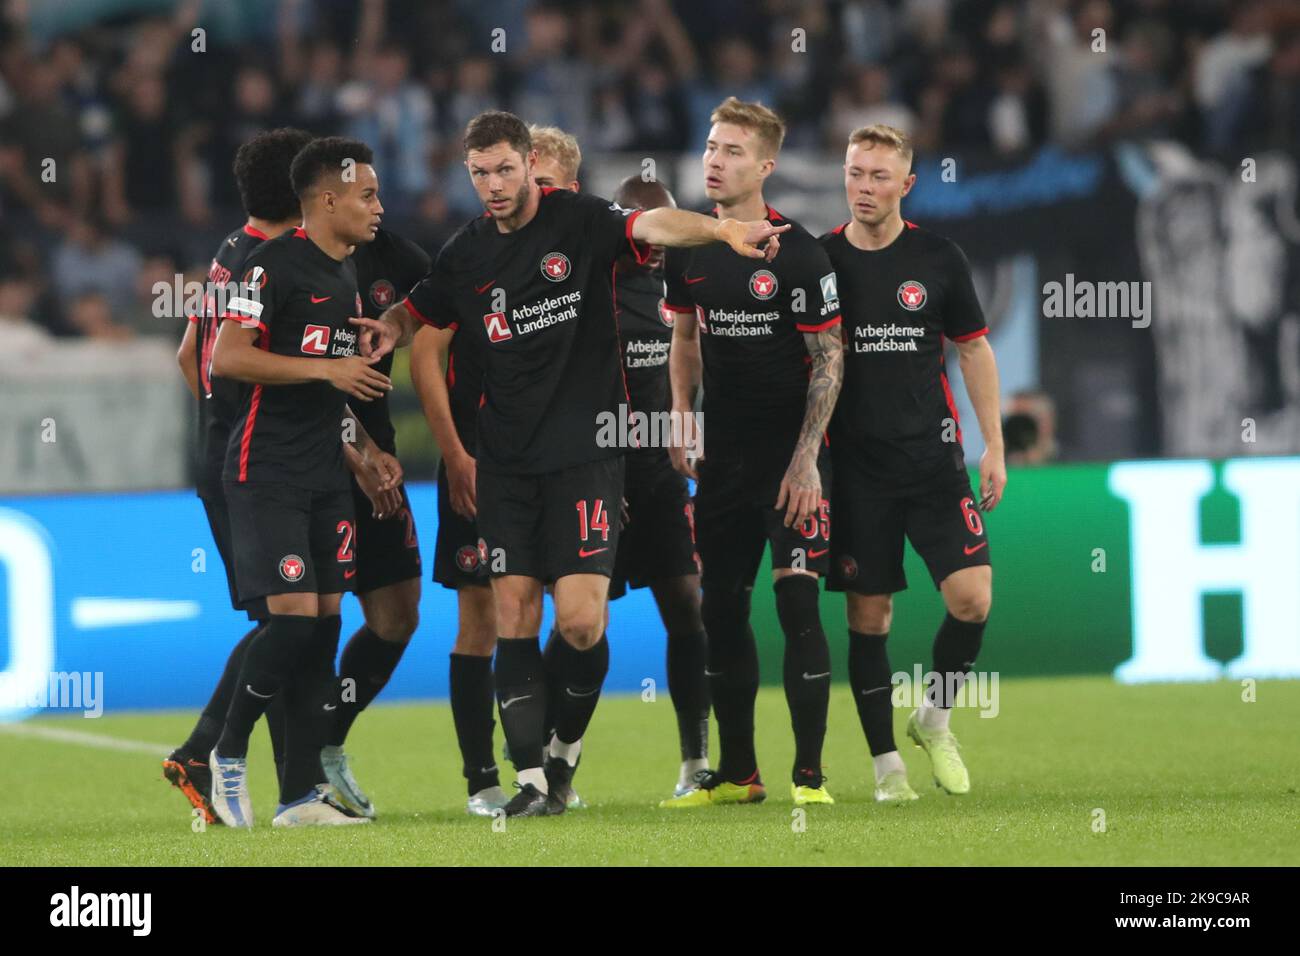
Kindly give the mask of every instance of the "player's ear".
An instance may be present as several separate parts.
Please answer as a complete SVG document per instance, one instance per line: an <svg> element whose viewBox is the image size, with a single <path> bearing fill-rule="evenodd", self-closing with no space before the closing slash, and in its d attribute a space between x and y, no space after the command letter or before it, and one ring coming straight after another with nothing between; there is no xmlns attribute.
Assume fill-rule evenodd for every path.
<svg viewBox="0 0 1300 956"><path fill-rule="evenodd" d="M900 194L900 198L907 195L914 184L916 179L915 173L911 173L904 179L902 189Z"/></svg>

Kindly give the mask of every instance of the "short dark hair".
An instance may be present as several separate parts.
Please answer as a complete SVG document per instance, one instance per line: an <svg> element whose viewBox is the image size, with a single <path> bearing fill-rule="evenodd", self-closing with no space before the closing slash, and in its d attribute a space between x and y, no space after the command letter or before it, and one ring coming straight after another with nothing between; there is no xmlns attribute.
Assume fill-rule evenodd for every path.
<svg viewBox="0 0 1300 956"><path fill-rule="evenodd" d="M300 204L291 182L290 169L295 156L314 139L312 134L300 129L284 127L260 133L244 144L237 151L233 167L243 207L249 216L273 222L284 222L299 214Z"/></svg>
<svg viewBox="0 0 1300 956"><path fill-rule="evenodd" d="M467 125L464 136L464 148L466 153L472 150L485 150L503 141L522 155L526 157L532 149L532 139L528 126L517 116L506 111L490 110L474 116Z"/></svg>
<svg viewBox="0 0 1300 956"><path fill-rule="evenodd" d="M336 136L316 139L300 151L293 161L291 169L291 178L294 190L300 200L304 200L325 176L340 177L345 161L350 159L356 164L373 164L373 151L362 141Z"/></svg>

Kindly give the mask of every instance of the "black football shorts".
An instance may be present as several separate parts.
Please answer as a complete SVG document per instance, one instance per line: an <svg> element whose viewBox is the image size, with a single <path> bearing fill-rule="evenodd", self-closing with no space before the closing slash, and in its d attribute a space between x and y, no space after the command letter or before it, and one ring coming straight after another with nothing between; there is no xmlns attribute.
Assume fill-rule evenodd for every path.
<svg viewBox="0 0 1300 956"><path fill-rule="evenodd" d="M438 527L435 543L433 581L453 590L466 586L485 586L489 584L485 554L480 551L480 536L476 520L459 515L451 506L449 482L444 462L439 461L436 490Z"/></svg>
<svg viewBox="0 0 1300 956"><path fill-rule="evenodd" d="M238 595L241 601L283 593L332 594L354 589L358 572L356 557L356 531L351 490L313 491L282 483L226 481L225 486L231 521Z"/></svg>
<svg viewBox="0 0 1300 956"><path fill-rule="evenodd" d="M925 562L936 588L953 572L965 568L990 564L989 543L981 512L965 469L943 469L936 475L919 483L905 494L882 494L880 487L854 465L850 455L836 460L832 500L836 515L831 572L827 584L828 589L866 594L889 594L908 588L903 562L905 537Z"/></svg>
<svg viewBox="0 0 1300 956"><path fill-rule="evenodd" d="M750 587L754 582L765 545L770 545L772 569L796 568L824 576L828 568L831 529L829 453L823 444L817 463L822 485L822 500L812 516L794 527L785 527L785 509L777 510L775 505L797 436L787 436L787 440L751 441L717 440L712 432L697 467L699 478L695 498L695 521L703 584L729 590Z"/></svg>
<svg viewBox="0 0 1300 956"><path fill-rule="evenodd" d="M477 470L478 527L483 543L483 554L490 576L522 575L550 583L570 574L611 574L619 544L621 502L624 489L624 459L621 455L542 474L532 475L508 475Z"/></svg>
<svg viewBox="0 0 1300 956"><path fill-rule="evenodd" d="M643 588L655 582L699 573L699 560L696 552L693 503L690 497L686 479L672 468L666 448L649 448L630 452L626 458L626 480L624 496L627 503L628 521L623 528L611 578L609 595L611 599L622 597L628 589Z"/></svg>
<svg viewBox="0 0 1300 956"><path fill-rule="evenodd" d="M405 486L401 488L402 506L396 515L381 520L374 517L372 504L353 477L351 481L353 504L356 520L356 573L354 590L361 595L405 580L422 577L422 565L416 528Z"/></svg>
<svg viewBox="0 0 1300 956"><path fill-rule="evenodd" d="M250 620L265 620L268 615L264 599L259 598L248 602L241 601L238 595L234 559L234 552L228 507L223 488L218 482L216 491L200 495L212 535L223 565L232 607L236 610L244 611Z"/></svg>

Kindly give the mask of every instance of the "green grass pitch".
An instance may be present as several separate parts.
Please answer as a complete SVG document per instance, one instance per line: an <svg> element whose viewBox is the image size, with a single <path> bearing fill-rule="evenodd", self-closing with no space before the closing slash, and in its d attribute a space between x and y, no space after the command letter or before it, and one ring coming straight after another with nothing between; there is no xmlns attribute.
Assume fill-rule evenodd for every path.
<svg viewBox="0 0 1300 956"><path fill-rule="evenodd" d="M974 710L956 711L953 723L973 778L972 794L954 799L933 788L925 756L902 735L907 711L896 711L896 731L919 801L903 808L873 804L869 758L847 686L834 686L824 766L836 805L792 813L788 776L793 747L782 691L764 687L757 711L759 756L769 797L765 804L666 813L653 805L671 790L677 767L675 723L668 698L607 697L598 708L575 784L591 807L559 817L513 821L498 831L490 820L467 817L449 708L444 704L375 706L359 719L348 745L358 778L378 805L381 819L366 827L280 831L269 827L275 803L268 743L260 726L254 738L251 773L257 828L239 833L216 826L194 833L187 803L161 779L158 757L31 736L44 727L158 744L160 754L185 737L194 714L177 713L43 719L0 730L0 760L5 780L0 846L1 865L523 865L1295 865L1300 863L1300 745L1300 682L1260 682L1250 703L1237 682L1126 687L1104 678L1002 680L999 716L982 720Z"/></svg>

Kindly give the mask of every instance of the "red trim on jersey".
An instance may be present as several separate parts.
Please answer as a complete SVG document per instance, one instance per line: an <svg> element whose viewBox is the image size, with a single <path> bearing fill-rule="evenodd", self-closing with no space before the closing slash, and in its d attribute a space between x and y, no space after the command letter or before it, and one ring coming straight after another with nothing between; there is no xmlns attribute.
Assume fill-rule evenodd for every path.
<svg viewBox="0 0 1300 956"><path fill-rule="evenodd" d="M832 230L832 234L837 235L842 234L846 228L850 225L850 221L846 221Z"/></svg>
<svg viewBox="0 0 1300 956"><path fill-rule="evenodd" d="M904 220L905 226L909 229L915 229L919 227L916 224L906 220Z"/></svg>
<svg viewBox="0 0 1300 956"><path fill-rule="evenodd" d="M271 239L268 235L250 224L246 223L243 227L243 232L250 236L264 241Z"/></svg>
<svg viewBox="0 0 1300 956"><path fill-rule="evenodd" d="M539 186L540 193L543 197L553 192L562 191L567 191L555 186Z"/></svg>
<svg viewBox="0 0 1300 956"><path fill-rule="evenodd" d="M780 220L784 221L786 219L782 215L770 206L765 204L766 217L770 220Z"/></svg>
<svg viewBox="0 0 1300 956"><path fill-rule="evenodd" d="M694 312L694 308L673 305L664 300L663 307L667 310L678 313L689 314Z"/></svg>
<svg viewBox="0 0 1300 956"><path fill-rule="evenodd" d="M798 331L806 333L817 333L840 324L841 320L841 315L837 314L835 316L817 325L807 325L796 323L796 327Z"/></svg>
<svg viewBox="0 0 1300 956"><path fill-rule="evenodd" d="M449 352L448 359L448 363L446 377L446 384L449 389L454 388L455 383L454 354Z"/></svg>
<svg viewBox="0 0 1300 956"><path fill-rule="evenodd" d="M238 480L242 482L247 480L248 463L251 443L251 439L263 391L263 385L257 383L254 387L240 445L239 475ZM257 344L259 348L269 350L269 332L264 325Z"/></svg>
<svg viewBox="0 0 1300 956"><path fill-rule="evenodd" d="M294 228L293 233L294 237L307 240L308 236L305 230L301 225Z"/></svg>
<svg viewBox="0 0 1300 956"><path fill-rule="evenodd" d="M959 415L955 403L948 379L945 371L941 367L940 376L946 403L949 409L956 427L956 435L958 443L962 441Z"/></svg>
<svg viewBox="0 0 1300 956"><path fill-rule="evenodd" d="M652 252L649 244L639 243L633 236L633 225L636 219L642 214L643 210L636 209L627 217L625 230L628 241L632 249L637 265L644 265L649 259ZM641 251L644 246L644 253Z"/></svg>
<svg viewBox="0 0 1300 956"><path fill-rule="evenodd" d="M413 304L408 296L402 300L401 305L403 305L411 316L426 325L433 325L430 319L424 316Z"/></svg>
<svg viewBox="0 0 1300 956"><path fill-rule="evenodd" d="M950 339L952 342L960 343L972 340L988 334L989 330L987 326L976 331Z"/></svg>
<svg viewBox="0 0 1300 956"><path fill-rule="evenodd" d="M256 328L263 333L267 330L267 326L261 320L254 320L249 316L236 314L227 312L217 317L218 324L222 321L231 320L240 322L244 327L251 328Z"/></svg>

